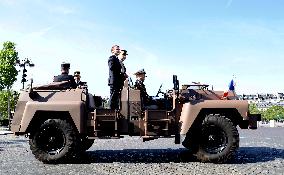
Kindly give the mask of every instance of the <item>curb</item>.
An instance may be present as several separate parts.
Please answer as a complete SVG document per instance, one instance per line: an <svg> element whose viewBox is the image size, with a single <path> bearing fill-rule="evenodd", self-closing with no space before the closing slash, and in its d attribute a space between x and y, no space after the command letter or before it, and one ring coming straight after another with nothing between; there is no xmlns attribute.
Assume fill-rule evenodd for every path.
<svg viewBox="0 0 284 175"><path fill-rule="evenodd" d="M9 131L1 131L0 129L0 135L2 135L13 134L13 132Z"/></svg>
<svg viewBox="0 0 284 175"><path fill-rule="evenodd" d="M0 131L9 131L9 128L4 127L0 127Z"/></svg>
<svg viewBox="0 0 284 175"><path fill-rule="evenodd" d="M14 134L13 133L11 130L10 132L8 128L0 128L0 135Z"/></svg>

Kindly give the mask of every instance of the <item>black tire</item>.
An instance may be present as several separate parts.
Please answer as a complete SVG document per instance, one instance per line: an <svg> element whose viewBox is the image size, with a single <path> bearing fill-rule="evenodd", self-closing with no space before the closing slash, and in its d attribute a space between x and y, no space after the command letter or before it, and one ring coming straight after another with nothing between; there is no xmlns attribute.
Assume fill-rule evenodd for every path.
<svg viewBox="0 0 284 175"><path fill-rule="evenodd" d="M200 131L194 132L195 136L197 134L199 135L192 140L191 139L192 144L188 145L185 144L187 148L191 149L193 153L199 161L203 162L224 163L231 159L239 145L239 134L237 129L231 121L231 120L225 117L217 115L209 115L203 120ZM191 138L187 138L188 142Z"/></svg>
<svg viewBox="0 0 284 175"><path fill-rule="evenodd" d="M78 143L79 143L78 135L75 129L72 124L65 120L59 119L48 119L40 125L40 127L31 134L29 142L31 151L37 159L45 163L56 163L61 161L75 156L79 147Z"/></svg>
<svg viewBox="0 0 284 175"><path fill-rule="evenodd" d="M201 131L201 138L199 141L199 148L196 154L197 159L203 162L207 162L224 163L231 159L239 145L239 134L237 129L231 121L231 120L225 117L216 115L208 115L204 120L202 124Z"/></svg>

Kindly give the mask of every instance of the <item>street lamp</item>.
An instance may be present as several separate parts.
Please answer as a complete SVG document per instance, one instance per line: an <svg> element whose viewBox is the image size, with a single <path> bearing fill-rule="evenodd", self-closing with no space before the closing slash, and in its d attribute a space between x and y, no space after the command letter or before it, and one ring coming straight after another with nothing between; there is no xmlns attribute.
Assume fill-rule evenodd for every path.
<svg viewBox="0 0 284 175"><path fill-rule="evenodd" d="M26 79L27 75L27 73L26 75L27 71L26 66L32 67L36 66L32 63L31 64L31 60L27 58L24 58L26 59L19 61L21 60L17 60L16 62L16 66L17 65L21 68L23 68L22 74L22 78L21 83L23 84L22 89L24 89L24 83L28 81Z"/></svg>

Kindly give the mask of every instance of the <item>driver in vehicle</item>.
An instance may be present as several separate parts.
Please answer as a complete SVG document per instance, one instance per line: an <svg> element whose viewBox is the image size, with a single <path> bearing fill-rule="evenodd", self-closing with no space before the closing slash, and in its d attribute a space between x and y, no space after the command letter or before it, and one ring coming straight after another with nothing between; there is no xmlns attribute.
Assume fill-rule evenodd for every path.
<svg viewBox="0 0 284 175"><path fill-rule="evenodd" d="M75 82L74 77L71 75L69 75L70 63L64 63L64 61L61 65L61 74L57 76L54 76L54 78L53 82L60 82L65 81L69 83L65 86L68 88L76 88L77 86Z"/></svg>
<svg viewBox="0 0 284 175"><path fill-rule="evenodd" d="M158 109L158 106L154 104L154 102L151 97L152 96L149 96L146 90L146 88L144 84L145 79L146 75L146 71L145 73L144 69L142 69L133 74L136 76L136 81L134 87L135 89L140 90L141 102L144 109Z"/></svg>

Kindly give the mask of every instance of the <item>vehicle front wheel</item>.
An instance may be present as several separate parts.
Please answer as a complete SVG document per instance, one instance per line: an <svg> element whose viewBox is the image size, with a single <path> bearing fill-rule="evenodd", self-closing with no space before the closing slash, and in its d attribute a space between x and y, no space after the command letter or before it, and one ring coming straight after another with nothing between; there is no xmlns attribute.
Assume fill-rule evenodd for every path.
<svg viewBox="0 0 284 175"><path fill-rule="evenodd" d="M59 119L48 119L42 123L40 127L33 132L30 137L29 143L30 145L30 149L37 159L45 163L55 163L64 159L72 157L76 155L79 145L78 146L79 140L76 131L72 124L65 120Z"/></svg>
<svg viewBox="0 0 284 175"><path fill-rule="evenodd" d="M208 115L204 120L202 124L201 133L201 138L199 144L199 148L196 154L197 159L203 162L209 162L224 163L232 157L236 150L239 146L239 134L237 129L234 125L229 119L222 116Z"/></svg>
<svg viewBox="0 0 284 175"><path fill-rule="evenodd" d="M231 159L239 145L239 134L237 129L231 121L231 120L223 116L215 115L207 115L203 121L200 130L197 132L193 132L195 133L190 136L194 135L194 138L186 138L187 142L191 141L191 145L184 145L188 148L193 151L193 153L199 161L204 162L224 163Z"/></svg>

